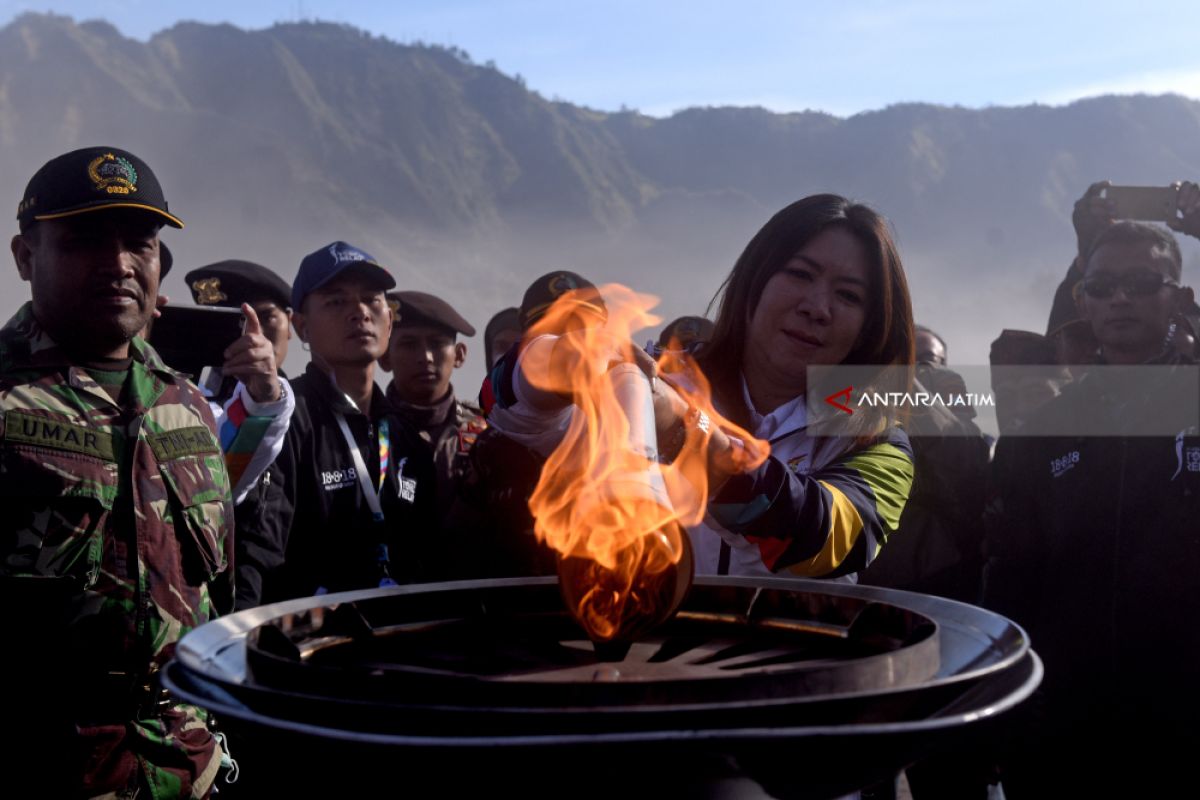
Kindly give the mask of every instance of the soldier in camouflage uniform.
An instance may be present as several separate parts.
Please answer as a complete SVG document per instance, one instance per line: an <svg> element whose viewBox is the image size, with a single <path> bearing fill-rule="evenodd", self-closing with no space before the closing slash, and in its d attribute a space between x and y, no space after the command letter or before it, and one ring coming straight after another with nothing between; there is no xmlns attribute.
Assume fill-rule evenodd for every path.
<svg viewBox="0 0 1200 800"><path fill-rule="evenodd" d="M155 176L135 155L113 148L86 148L50 160L30 181L18 213L21 232L11 243L19 273L32 285L32 298L0 332L0 493L5 495L0 524L0 588L19 674L15 699L18 769L5 775L35 781L36 796L134 797L206 797L219 768L221 752L200 709L171 701L155 685L155 674L171 657L179 637L213 617L215 605L233 600L214 596L209 584L229 563L233 543L229 482L206 399L185 378L166 367L152 348L135 336L154 312L160 274L158 228L183 226L169 211Z"/></svg>

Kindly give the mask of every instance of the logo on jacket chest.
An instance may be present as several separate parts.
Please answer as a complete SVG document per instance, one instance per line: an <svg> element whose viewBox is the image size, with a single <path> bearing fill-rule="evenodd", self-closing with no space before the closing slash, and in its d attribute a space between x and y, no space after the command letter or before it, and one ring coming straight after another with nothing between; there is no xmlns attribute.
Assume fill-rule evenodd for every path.
<svg viewBox="0 0 1200 800"><path fill-rule="evenodd" d="M417 482L415 478L406 478L404 475L404 468L407 462L408 458L406 457L399 460L397 467L398 495L401 499L409 503L415 502L415 497Z"/></svg>
<svg viewBox="0 0 1200 800"><path fill-rule="evenodd" d="M353 465L343 468L320 471L320 478L321 485L325 491L332 491L359 486L359 478L358 471ZM417 478L405 477L404 470L408 458L401 458L397 465L397 494L400 499L409 503L415 502Z"/></svg>
<svg viewBox="0 0 1200 800"><path fill-rule="evenodd" d="M1177 462L1177 467L1172 477L1173 481L1183 473L1200 473L1200 446L1192 445L1185 446L1184 439L1186 433L1181 433L1176 439L1175 446Z"/></svg>
<svg viewBox="0 0 1200 800"><path fill-rule="evenodd" d="M1059 478L1068 471L1074 468L1080 461L1080 452L1077 450L1073 450L1060 457L1050 460L1050 467L1053 478Z"/></svg>
<svg viewBox="0 0 1200 800"><path fill-rule="evenodd" d="M343 468L324 471L321 472L321 481L323 488L327 491L332 491L357 485L358 478L357 471L353 466Z"/></svg>

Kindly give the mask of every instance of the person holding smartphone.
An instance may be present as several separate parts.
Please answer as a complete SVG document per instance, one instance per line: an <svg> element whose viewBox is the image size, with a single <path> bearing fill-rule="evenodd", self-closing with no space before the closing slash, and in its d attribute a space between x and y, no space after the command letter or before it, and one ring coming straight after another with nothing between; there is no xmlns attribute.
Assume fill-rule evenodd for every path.
<svg viewBox="0 0 1200 800"><path fill-rule="evenodd" d="M385 294L396 281L369 253L338 240L304 257L290 292L297 334L312 354L304 374L291 382L297 404L279 456L266 475L251 518L239 522L240 537L237 564L237 608L327 592L389 585L419 577L423 572L406 537L425 534L420 521L427 519L434 486L432 461L428 448L393 410L375 380L376 363L388 345L393 316Z"/></svg>
<svg viewBox="0 0 1200 800"><path fill-rule="evenodd" d="M218 423L219 435L233 482L235 504L241 504L267 468L278 457L296 402L281 368L291 336L290 286L269 269L249 261L227 260L192 269L184 278L199 309L223 308L240 310L243 320L241 334L220 353L213 352L212 360L222 359L222 363L211 371L204 387Z"/></svg>
<svg viewBox="0 0 1200 800"><path fill-rule="evenodd" d="M1112 183L1106 180L1091 184L1074 205L1072 219L1077 241L1076 255L1055 292L1047 328L1047 336L1052 337L1062 353L1077 355L1080 349L1064 339L1080 329L1070 327L1071 323L1080 319L1075 293L1084 276L1083 255L1089 252L1098 236L1109 226L1133 213L1135 209L1123 209L1117 198L1105 195ZM1200 239L1200 185L1192 181L1180 181L1162 190L1174 194L1173 209L1162 214L1163 218L1155 220L1175 231ZM1176 321L1176 337L1181 345L1194 349L1195 336L1200 330L1200 306L1193 302L1178 311ZM1089 344L1099 344L1089 338Z"/></svg>
<svg viewBox="0 0 1200 800"><path fill-rule="evenodd" d="M1200 706L1200 634L1194 616L1200 601L1200 411L1196 361L1171 347L1171 325L1195 301L1192 289L1182 284L1182 254L1173 233L1160 226L1123 220L1106 225L1081 255L1082 279L1076 292L1079 313L1099 344L1098 360L1029 417L1024 428L1041 436L1001 437L996 450L996 491L987 535L986 604L1025 626L1045 666L1035 735L1022 738L1004 783L1007 797L1171 796L1195 781L1189 761L1195 740L1195 712ZM1153 769L1127 756L1134 749L1155 754Z"/></svg>
<svg viewBox="0 0 1200 800"><path fill-rule="evenodd" d="M230 259L195 268L186 274L185 279L195 304L199 307L241 309L244 303L253 309L263 335L270 344L279 377L286 377L283 369L292 335L291 287L267 266L244 260Z"/></svg>

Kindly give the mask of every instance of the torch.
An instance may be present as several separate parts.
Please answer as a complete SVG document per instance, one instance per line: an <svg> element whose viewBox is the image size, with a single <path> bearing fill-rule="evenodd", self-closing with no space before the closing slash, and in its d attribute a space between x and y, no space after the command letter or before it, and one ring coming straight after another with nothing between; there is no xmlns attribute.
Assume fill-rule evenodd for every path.
<svg viewBox="0 0 1200 800"><path fill-rule="evenodd" d="M679 440L672 443L669 463L660 463L655 424L652 362L633 344L632 333L659 321L648 312L657 300L615 284L604 288L608 312L603 322L579 313L579 303L569 295L562 296L527 334L517 377L531 390L531 404L558 420L568 405L572 409L560 441L548 456L529 504L538 538L557 552L560 587L569 610L595 643L627 643L670 617L683 601L693 578L694 563L686 528L703 520L709 491L709 423L757 445L745 451L760 463L770 449L716 413L709 389L698 370L693 370L688 388L676 381L675 392L703 424L688 425Z"/></svg>
<svg viewBox="0 0 1200 800"><path fill-rule="evenodd" d="M617 547L605 540L579 552L560 555L558 566L560 588L568 608L595 642L627 643L671 617L683 601L692 582L694 567L689 537L680 524L659 465L651 382L636 364L622 363L611 366L605 376L618 413L600 415L595 419L599 441L616 442L625 452L608 452L602 458L613 463L589 493L582 494L576 511L580 522L596 533L618 526L643 530L642 534ZM659 519L661 527L653 529L645 523Z"/></svg>

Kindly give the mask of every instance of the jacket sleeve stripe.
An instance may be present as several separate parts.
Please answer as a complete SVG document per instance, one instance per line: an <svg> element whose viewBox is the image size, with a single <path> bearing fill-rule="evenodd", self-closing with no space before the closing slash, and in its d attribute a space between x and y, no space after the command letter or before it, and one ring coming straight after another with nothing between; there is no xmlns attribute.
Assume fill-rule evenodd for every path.
<svg viewBox="0 0 1200 800"><path fill-rule="evenodd" d="M857 471L866 482L874 496L876 512L885 524L887 533L895 531L911 490L914 474L912 456L891 443L881 443L847 461L847 465Z"/></svg>
<svg viewBox="0 0 1200 800"><path fill-rule="evenodd" d="M817 577L858 571L871 562L888 535L895 530L912 484L913 462L902 437L876 444L804 477L788 471L773 457L759 471L730 481L709 511L729 530L739 533L758 546L764 565L775 572L786 569L793 574Z"/></svg>
<svg viewBox="0 0 1200 800"><path fill-rule="evenodd" d="M819 485L827 492L830 498L828 517L829 530L823 548L813 557L787 568L793 574L805 577L823 575L834 572L846 561L864 527L862 516L854 504L843 492L834 485L823 481L818 481Z"/></svg>

